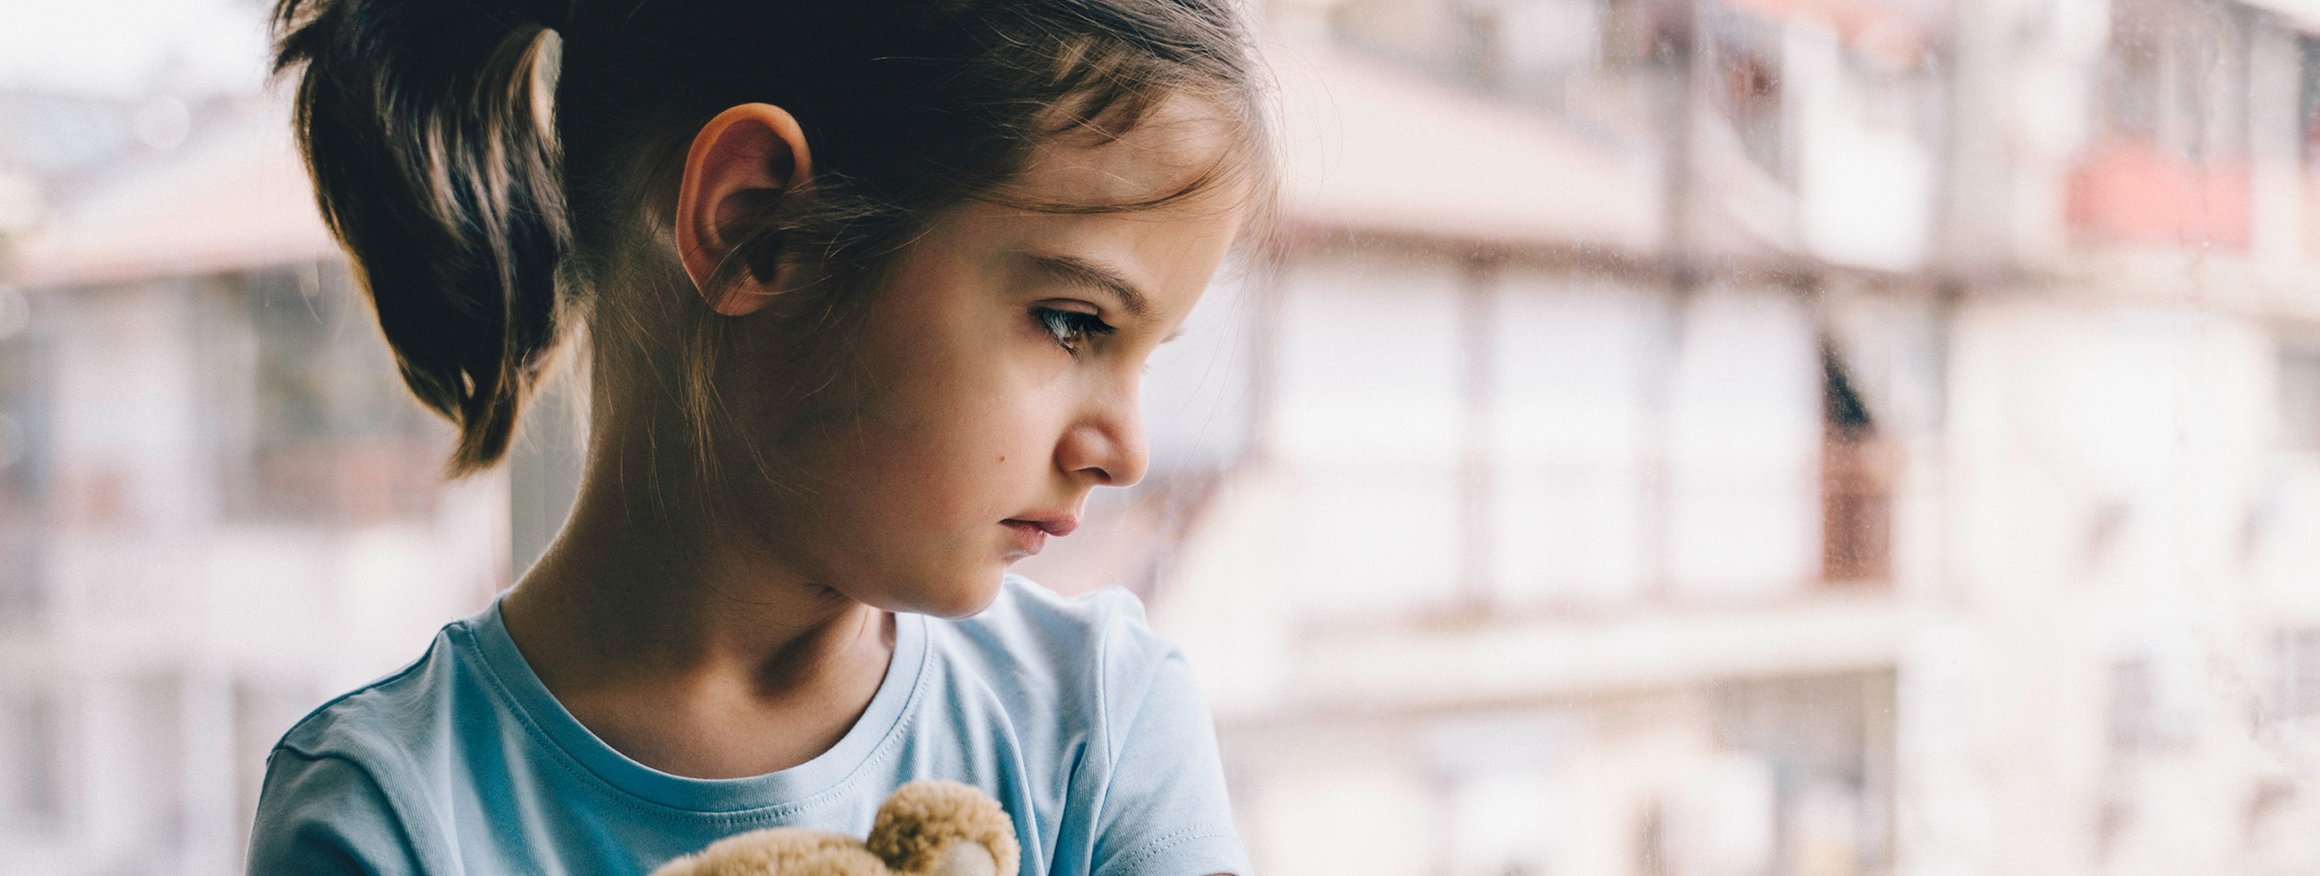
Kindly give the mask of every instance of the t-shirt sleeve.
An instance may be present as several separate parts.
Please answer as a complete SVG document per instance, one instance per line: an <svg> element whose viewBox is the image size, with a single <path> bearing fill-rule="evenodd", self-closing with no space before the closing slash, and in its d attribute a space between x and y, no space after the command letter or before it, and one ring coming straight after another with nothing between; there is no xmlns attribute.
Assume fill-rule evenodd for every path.
<svg viewBox="0 0 2320 876"><path fill-rule="evenodd" d="M1115 629L1105 651L1107 680L1117 686L1105 696L1107 747L1114 752L1108 785L1097 816L1092 876L1248 876L1249 869L1232 817L1211 715L1184 658L1172 647L1143 629L1140 619L1125 629Z"/></svg>
<svg viewBox="0 0 2320 876"><path fill-rule="evenodd" d="M247 872L253 876L281 874L370 874L394 876L423 873L385 792L375 778L348 758L332 755L312 756L281 747L269 759L250 841Z"/></svg>

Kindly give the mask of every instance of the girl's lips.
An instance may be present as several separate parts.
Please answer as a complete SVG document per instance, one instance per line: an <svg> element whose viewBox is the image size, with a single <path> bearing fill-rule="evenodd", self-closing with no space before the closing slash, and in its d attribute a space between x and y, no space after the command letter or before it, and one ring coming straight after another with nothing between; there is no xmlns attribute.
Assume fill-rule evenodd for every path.
<svg viewBox="0 0 2320 876"><path fill-rule="evenodd" d="M1076 514L1066 513L1057 513L1030 518L1012 518L1001 522L1011 525L1026 525L1035 527L1048 534L1058 537L1068 536L1075 530L1079 522Z"/></svg>
<svg viewBox="0 0 2320 876"><path fill-rule="evenodd" d="M1034 523L1010 520L1002 522L1011 532L1018 546L1027 554L1037 555L1043 547L1048 534L1046 530Z"/></svg>

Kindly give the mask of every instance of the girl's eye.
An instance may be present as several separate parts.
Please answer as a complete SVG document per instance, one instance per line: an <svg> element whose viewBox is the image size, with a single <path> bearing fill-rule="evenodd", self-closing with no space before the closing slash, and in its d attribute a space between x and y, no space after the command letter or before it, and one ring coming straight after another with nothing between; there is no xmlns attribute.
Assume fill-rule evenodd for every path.
<svg viewBox="0 0 2320 876"><path fill-rule="evenodd" d="M1092 335L1108 335L1116 330L1091 314L1045 308L1034 308L1032 312L1061 347L1075 355L1080 352L1079 344Z"/></svg>

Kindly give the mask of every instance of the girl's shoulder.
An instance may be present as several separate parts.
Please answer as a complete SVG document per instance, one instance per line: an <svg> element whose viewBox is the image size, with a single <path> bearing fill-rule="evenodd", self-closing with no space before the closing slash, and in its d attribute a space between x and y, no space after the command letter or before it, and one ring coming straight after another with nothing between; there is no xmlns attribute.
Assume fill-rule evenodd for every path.
<svg viewBox="0 0 2320 876"><path fill-rule="evenodd" d="M473 766L478 751L505 752L519 722L507 702L505 671L494 671L495 651L513 647L490 640L487 634L498 629L496 601L482 613L442 625L420 657L400 669L337 695L296 722L271 750L253 824L250 872L305 872L324 859L364 862L369 872L414 873L457 870L462 822L455 801L472 798L476 783L491 781Z"/></svg>
<svg viewBox="0 0 2320 876"><path fill-rule="evenodd" d="M1030 624L1057 635L1085 634L1123 623L1145 630L1145 608L1140 598L1125 588L1110 586L1068 597L1018 573L1006 573L997 596L985 610L958 622L985 625Z"/></svg>
<svg viewBox="0 0 2320 876"><path fill-rule="evenodd" d="M1068 597L1021 575L1009 573L993 603L977 615L955 620L931 620L930 643L939 657L1012 694L1026 698L1075 700L1086 698L1112 703L1139 695L1153 674L1178 655L1174 644L1150 629L1142 599L1124 588L1110 587Z"/></svg>
<svg viewBox="0 0 2320 876"><path fill-rule="evenodd" d="M378 769L426 755L432 748L430 736L450 724L444 720L459 679L471 671L474 658L460 640L473 618L451 622L440 629L421 656L399 669L333 697L305 715L281 736L273 752L290 752L310 758L341 758Z"/></svg>
<svg viewBox="0 0 2320 876"><path fill-rule="evenodd" d="M1173 647L1151 630L1141 598L1124 588L1112 586L1068 597L1019 574L1008 573L995 600L980 613L961 619L936 622L969 640L964 645L994 651L993 657L1048 660L1075 657L1100 657L1117 651L1164 651Z"/></svg>

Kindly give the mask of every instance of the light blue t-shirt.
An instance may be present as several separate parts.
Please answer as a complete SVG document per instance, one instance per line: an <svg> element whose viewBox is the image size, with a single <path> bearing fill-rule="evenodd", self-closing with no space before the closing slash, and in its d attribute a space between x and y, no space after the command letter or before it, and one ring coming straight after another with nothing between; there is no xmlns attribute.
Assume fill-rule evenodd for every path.
<svg viewBox="0 0 2320 876"><path fill-rule="evenodd" d="M1196 876L1249 873L1229 811L1210 715L1179 653L1147 628L1136 597L1118 589L1070 600L1010 573L993 605L975 617L954 621L897 613L893 659L866 712L832 749L798 766L755 777L710 780L676 776L638 763L602 742L556 701L524 660L502 625L498 599L476 616L447 624L416 664L319 707L285 734L270 756L251 843L251 873L639 874L733 833L793 824L866 837L879 803L898 786L919 778L946 778L978 786L998 800L1012 817L1023 852L1020 876Z"/></svg>

